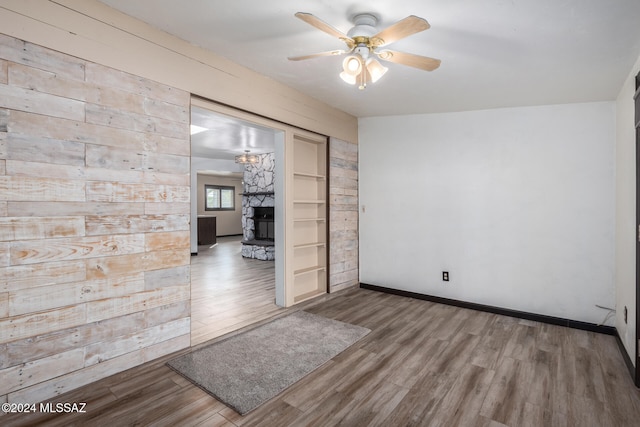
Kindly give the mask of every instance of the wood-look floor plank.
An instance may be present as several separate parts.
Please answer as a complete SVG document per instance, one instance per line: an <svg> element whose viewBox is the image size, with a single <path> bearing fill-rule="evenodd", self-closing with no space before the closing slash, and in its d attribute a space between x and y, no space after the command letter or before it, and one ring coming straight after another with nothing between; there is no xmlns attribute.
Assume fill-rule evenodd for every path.
<svg viewBox="0 0 640 427"><path fill-rule="evenodd" d="M479 413L486 395L491 385L495 372L490 370L473 365L467 363L457 374L455 380L443 398L437 410L430 414L430 424L446 426L453 425L472 425L475 421Z"/></svg>
<svg viewBox="0 0 640 427"><path fill-rule="evenodd" d="M351 375L358 375L354 373L354 366L359 366L369 359L373 357L370 353L357 349L357 351L349 353L349 356L338 361L334 359L331 363L326 364L306 377L304 382L299 382L285 392L282 399L286 402L304 412L308 411L327 399L329 395L334 393L335 385L341 381L343 381Z"/></svg>
<svg viewBox="0 0 640 427"><path fill-rule="evenodd" d="M403 345L410 349L401 365L387 376L385 379L397 385L411 388L423 377L428 374L430 365L432 364L432 360L444 350L447 344L445 341L430 338L415 346L410 346L405 343Z"/></svg>
<svg viewBox="0 0 640 427"><path fill-rule="evenodd" d="M242 420L240 422L236 421L238 425L249 427L269 427L279 425L287 426L290 425L294 425L294 421L303 413L280 399L274 398L269 404L256 409Z"/></svg>
<svg viewBox="0 0 640 427"><path fill-rule="evenodd" d="M241 254L241 236L219 237L218 242L214 247L200 246L197 256L191 257L191 346L197 345L281 313L283 309L275 305L275 269L274 262L243 258Z"/></svg>
<svg viewBox="0 0 640 427"><path fill-rule="evenodd" d="M431 418L435 415L451 385L455 379L450 373L436 373L427 370L424 376L411 387L408 392L399 403L396 408L385 420L385 424L391 426L411 426L428 425ZM430 390L426 394L425 390Z"/></svg>
<svg viewBox="0 0 640 427"><path fill-rule="evenodd" d="M390 382L383 381L376 384L375 387L366 387L367 392L358 397L352 396L346 396L346 401L349 403L335 413L335 425L344 426L385 426L384 421L396 408L400 402L409 391L408 388L401 387Z"/></svg>
<svg viewBox="0 0 640 427"><path fill-rule="evenodd" d="M295 421L295 425L311 427L320 426L337 425L340 420L336 414L340 413L352 401L342 394L331 389L330 388L330 393L322 398L321 404L316 404L310 409L302 413Z"/></svg>
<svg viewBox="0 0 640 427"><path fill-rule="evenodd" d="M529 388L529 372L525 366L526 362L516 359L505 357L495 372L495 376L496 380L492 382L491 386L487 392L481 408L479 414L493 420L509 425L513 425L521 417L527 400Z"/></svg>
<svg viewBox="0 0 640 427"><path fill-rule="evenodd" d="M20 416L11 414L0 418L0 424L10 426L90 426L94 425L213 426L447 426L497 427L544 426L637 426L640 419L640 391L633 385L614 337L484 313L360 289L349 289L306 304L305 309L313 313L371 328L371 333L273 399L245 416L239 415L164 365L171 356L140 366L61 396L55 401L87 401L88 414L35 414ZM240 308L235 307L228 312L238 315ZM243 278L243 285L247 290L249 279ZM209 278L215 274L203 267ZM225 296L226 303L234 300Z"/></svg>

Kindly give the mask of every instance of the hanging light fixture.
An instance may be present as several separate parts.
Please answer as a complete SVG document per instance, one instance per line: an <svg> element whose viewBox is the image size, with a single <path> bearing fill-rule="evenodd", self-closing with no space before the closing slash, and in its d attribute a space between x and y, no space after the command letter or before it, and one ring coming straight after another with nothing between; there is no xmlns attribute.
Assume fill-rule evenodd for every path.
<svg viewBox="0 0 640 427"><path fill-rule="evenodd" d="M235 161L236 163L245 164L253 164L258 163L259 159L258 155L253 154L249 154L251 150L246 150L243 154L235 156Z"/></svg>
<svg viewBox="0 0 640 427"><path fill-rule="evenodd" d="M371 77L371 81L374 83L380 79L388 70L388 68L381 65L379 61L374 58L370 58L366 63L366 67Z"/></svg>
<svg viewBox="0 0 640 427"><path fill-rule="evenodd" d="M339 75L346 83L354 85L358 84L359 89L364 90L368 82L375 83L387 72L388 68L384 67L374 58L369 57L369 48L365 46L360 46L353 50L356 52L346 57L343 62L343 70Z"/></svg>

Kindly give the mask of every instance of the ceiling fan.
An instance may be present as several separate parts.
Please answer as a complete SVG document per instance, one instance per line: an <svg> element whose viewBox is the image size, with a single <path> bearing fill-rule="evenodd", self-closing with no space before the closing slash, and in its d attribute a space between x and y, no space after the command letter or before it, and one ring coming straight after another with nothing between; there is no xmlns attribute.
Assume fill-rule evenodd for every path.
<svg viewBox="0 0 640 427"><path fill-rule="evenodd" d="M311 14L299 12L294 15L305 22L330 35L337 37L347 45L348 50L335 50L287 58L293 61L305 60L318 57L348 54L343 63L343 70L339 76L349 84L358 84L359 89L364 89L369 82L375 82L383 76L387 70L376 58L389 62L401 64L428 71L432 71L439 67L441 61L433 58L389 50L380 48L416 33L429 29L430 25L425 19L411 15L379 32L375 27L379 19L372 13L364 13L355 15L352 20L355 26L345 34Z"/></svg>

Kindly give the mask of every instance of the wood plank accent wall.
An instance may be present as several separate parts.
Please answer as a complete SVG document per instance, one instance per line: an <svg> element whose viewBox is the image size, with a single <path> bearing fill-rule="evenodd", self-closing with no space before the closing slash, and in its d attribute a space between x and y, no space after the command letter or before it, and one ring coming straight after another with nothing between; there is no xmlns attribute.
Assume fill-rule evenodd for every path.
<svg viewBox="0 0 640 427"><path fill-rule="evenodd" d="M96 0L43 0L39 1L3 0L0 9L0 31L5 34L97 63L157 81L230 106L248 111L305 129L357 143L357 119L350 115L276 81L126 15Z"/></svg>
<svg viewBox="0 0 640 427"><path fill-rule="evenodd" d="M0 34L0 401L35 403L190 345L189 192L190 152L189 125L190 93Z"/></svg>
<svg viewBox="0 0 640 427"><path fill-rule="evenodd" d="M334 292L359 283L358 224L358 145L334 138L330 138L329 155L330 164L329 195L330 217L329 227L330 251L329 281L330 291Z"/></svg>

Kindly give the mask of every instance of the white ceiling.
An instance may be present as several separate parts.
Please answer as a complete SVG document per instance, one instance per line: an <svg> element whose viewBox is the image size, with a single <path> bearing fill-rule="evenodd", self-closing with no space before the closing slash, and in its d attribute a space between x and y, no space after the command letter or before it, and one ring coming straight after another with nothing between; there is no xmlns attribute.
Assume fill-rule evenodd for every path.
<svg viewBox="0 0 640 427"><path fill-rule="evenodd" d="M261 154L275 152L275 135L279 131L245 121L220 114L201 108L193 106L191 110L191 124L207 130L191 135L191 155L197 157L212 158L226 160L234 160L236 155L248 150L254 154Z"/></svg>
<svg viewBox="0 0 640 427"><path fill-rule="evenodd" d="M358 117L368 116L457 111L503 107L610 100L614 99L640 52L640 0L371 0L367 1L323 0L135 0L101 0L107 4L179 37L221 55ZM357 13L372 12L382 17L377 28L383 28L411 14L427 19L432 28L390 45L391 49L442 59L441 67L431 73L400 65L387 63L389 71L381 80L361 91L339 79L342 57L326 57L297 62L288 61L286 57L344 48L343 43L294 17L298 11L311 13L345 33L351 28L350 17Z"/></svg>

